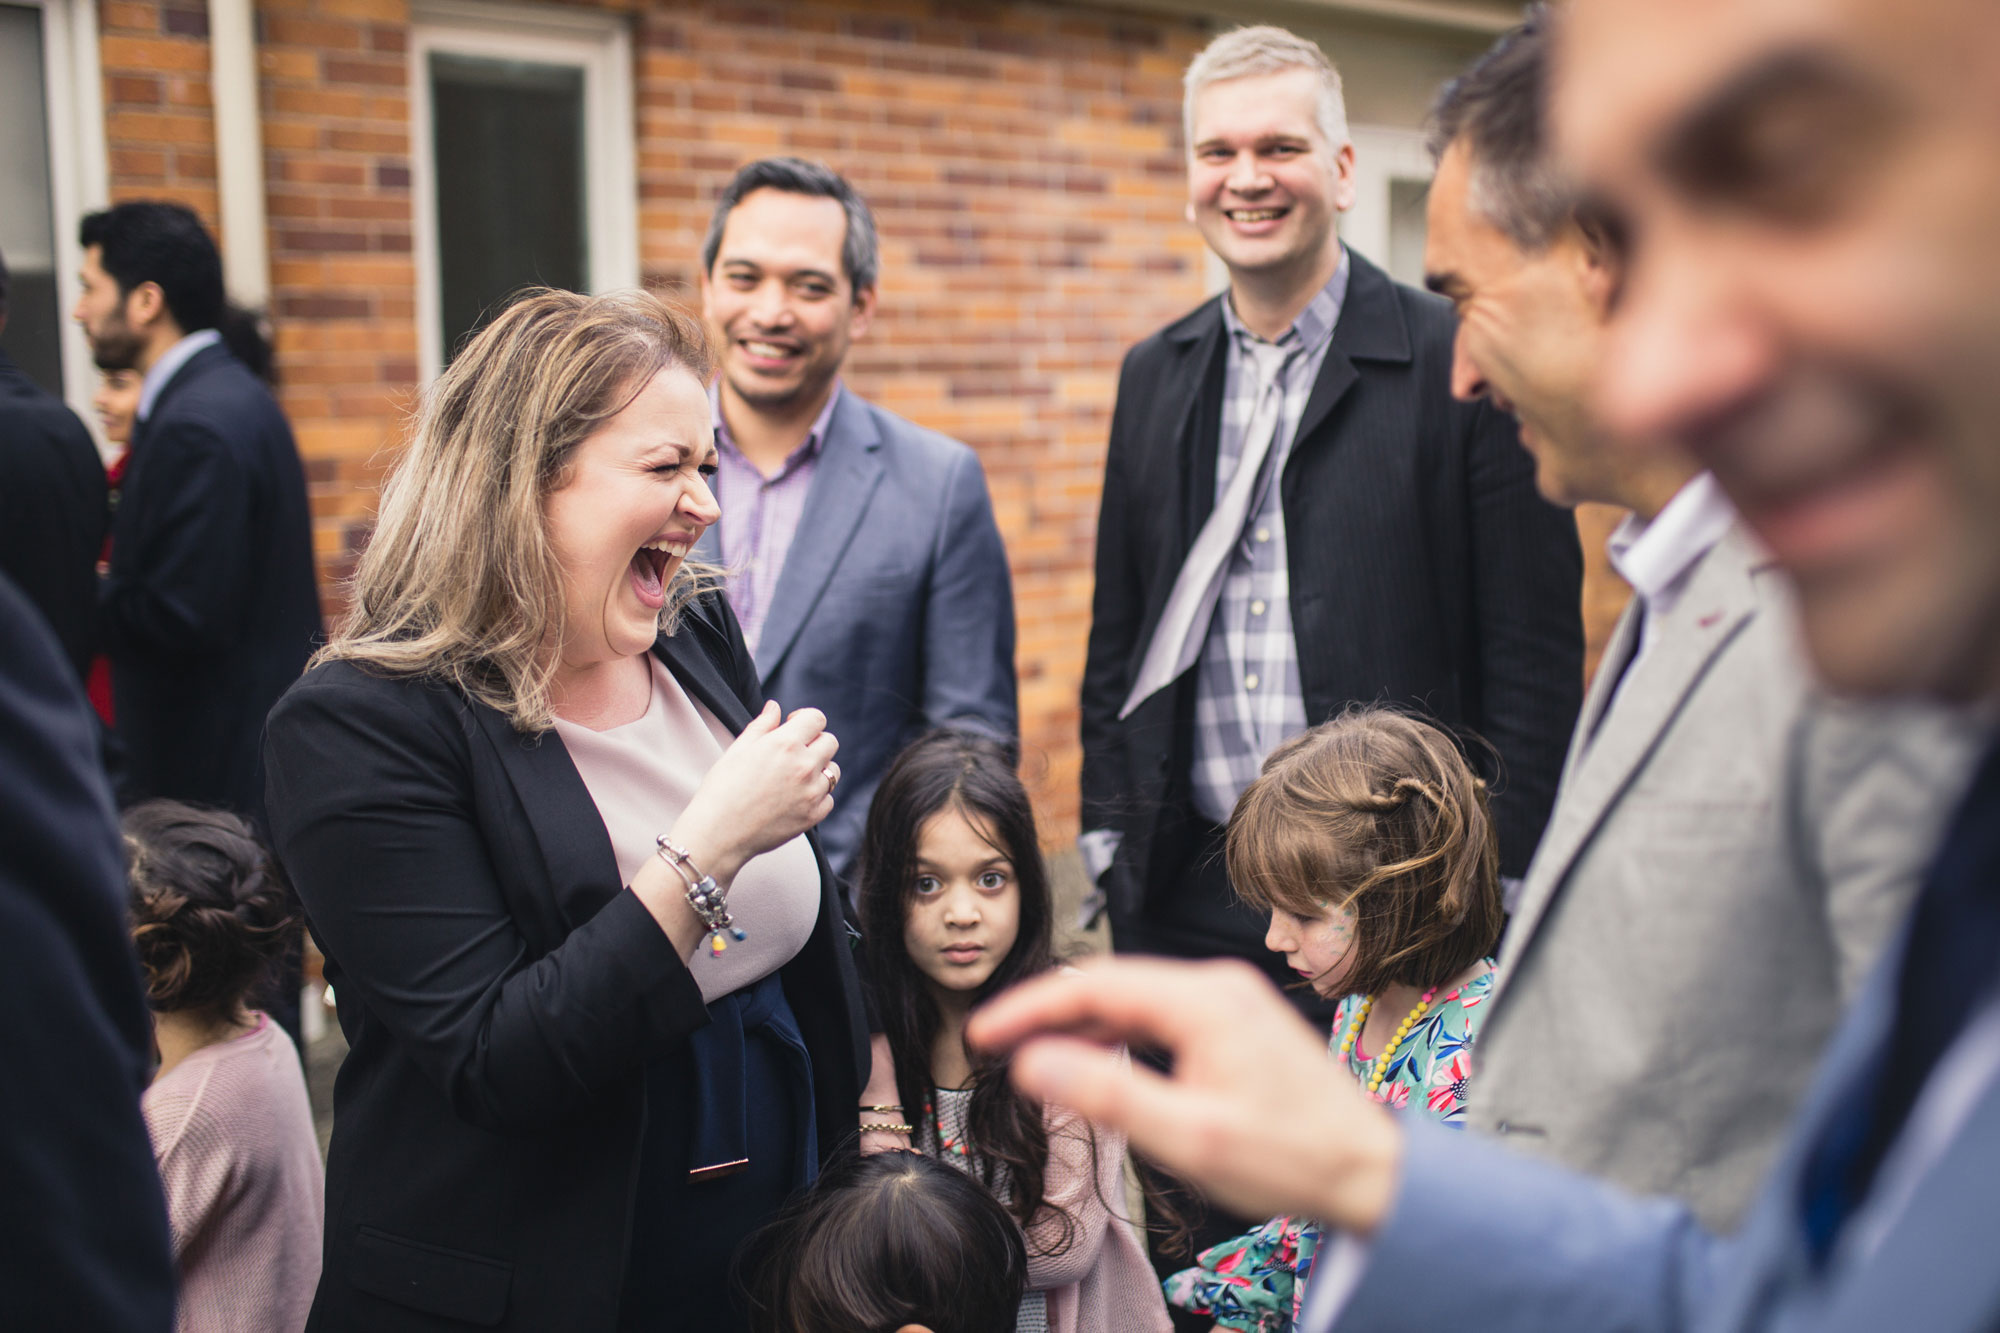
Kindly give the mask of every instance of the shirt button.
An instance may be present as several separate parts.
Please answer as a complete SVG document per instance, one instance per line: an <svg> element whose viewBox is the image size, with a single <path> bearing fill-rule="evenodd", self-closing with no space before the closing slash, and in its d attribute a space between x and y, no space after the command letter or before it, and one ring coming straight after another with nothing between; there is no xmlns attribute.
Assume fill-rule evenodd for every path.
<svg viewBox="0 0 2000 1333"><path fill-rule="evenodd" d="M1259 527L1255 533L1255 540L1260 543L1268 542L1270 538L1270 532L1268 527Z"/></svg>
<svg viewBox="0 0 2000 1333"><path fill-rule="evenodd" d="M1267 606L1263 600L1259 599L1253 601L1250 606L1251 615L1264 615Z"/></svg>
<svg viewBox="0 0 2000 1333"><path fill-rule="evenodd" d="M1259 677L1253 673L1246 676L1245 681L1246 688L1250 690L1254 690L1258 687Z"/></svg>

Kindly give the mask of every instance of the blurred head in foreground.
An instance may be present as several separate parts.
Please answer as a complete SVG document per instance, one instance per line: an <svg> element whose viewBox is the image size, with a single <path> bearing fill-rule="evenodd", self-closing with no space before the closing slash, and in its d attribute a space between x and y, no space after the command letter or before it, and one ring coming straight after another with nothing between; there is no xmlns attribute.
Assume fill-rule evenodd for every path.
<svg viewBox="0 0 2000 1333"><path fill-rule="evenodd" d="M844 1156L829 1166L818 1182L745 1243L737 1262L738 1279L746 1290L752 1333L1012 1333L1025 1284L1027 1260L1021 1233L1011 1217L984 1187L961 1171L914 1153L888 1152L866 1157Z"/></svg>
<svg viewBox="0 0 2000 1333"><path fill-rule="evenodd" d="M1986 0L1768 0L1578 0L1559 33L1552 115L1559 148L1586 200L1623 239L1624 269L1596 403L1604 424L1623 437L1668 440L1712 469L1745 519L1795 579L1809 648L1826 681L1846 691L1970 698L2000 691L2000 357L2000 248L1992 245L2000 183L2000 9Z"/></svg>

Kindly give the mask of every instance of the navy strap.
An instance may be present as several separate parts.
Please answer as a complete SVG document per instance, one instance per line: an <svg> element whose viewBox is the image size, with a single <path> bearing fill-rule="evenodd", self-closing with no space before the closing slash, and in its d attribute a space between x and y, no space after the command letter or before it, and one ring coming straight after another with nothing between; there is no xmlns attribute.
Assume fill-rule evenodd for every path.
<svg viewBox="0 0 2000 1333"><path fill-rule="evenodd" d="M793 1076L789 1083L798 1123L803 1127L793 1174L795 1189L810 1184L817 1174L818 1154L811 1059L777 973L751 986L717 999L708 1006L712 1022L689 1038L695 1073L694 1119L688 1160L691 1181L723 1178L748 1166L748 1096L745 1048L750 1039L770 1040L784 1050Z"/></svg>

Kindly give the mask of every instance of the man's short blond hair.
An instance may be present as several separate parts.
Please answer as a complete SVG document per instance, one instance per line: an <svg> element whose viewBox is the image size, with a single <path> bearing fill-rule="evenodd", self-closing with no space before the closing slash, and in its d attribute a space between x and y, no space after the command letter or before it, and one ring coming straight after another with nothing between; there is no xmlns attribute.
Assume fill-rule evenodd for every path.
<svg viewBox="0 0 2000 1333"><path fill-rule="evenodd" d="M1237 28L1216 38L1192 60L1184 75L1184 134L1190 154L1194 147L1194 105L1199 92L1213 83L1303 69L1316 73L1320 84L1315 120L1330 153L1350 142L1340 74L1318 45L1285 29L1270 24Z"/></svg>

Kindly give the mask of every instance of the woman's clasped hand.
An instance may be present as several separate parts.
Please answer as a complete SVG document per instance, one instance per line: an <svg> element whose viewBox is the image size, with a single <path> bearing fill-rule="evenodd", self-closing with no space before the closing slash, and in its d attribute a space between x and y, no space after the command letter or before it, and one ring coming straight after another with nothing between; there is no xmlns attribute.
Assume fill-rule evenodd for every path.
<svg viewBox="0 0 2000 1333"><path fill-rule="evenodd" d="M839 744L819 709L801 707L786 718L773 700L755 716L715 762L676 823L670 840L690 851L692 860L725 884L750 857L777 847L818 824L830 813L839 771L834 759Z"/></svg>

